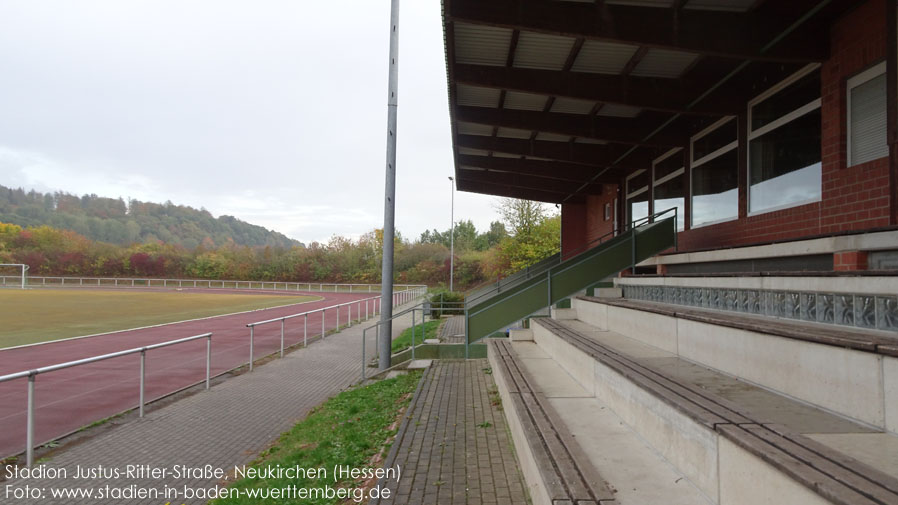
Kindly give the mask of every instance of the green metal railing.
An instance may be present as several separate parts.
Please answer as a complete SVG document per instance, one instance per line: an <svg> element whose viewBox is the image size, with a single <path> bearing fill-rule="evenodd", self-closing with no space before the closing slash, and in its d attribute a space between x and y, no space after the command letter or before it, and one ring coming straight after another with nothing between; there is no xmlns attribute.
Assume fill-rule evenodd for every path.
<svg viewBox="0 0 898 505"><path fill-rule="evenodd" d="M601 236L577 250L551 256L530 267L489 286L479 288L466 298L465 314L466 318L466 342L470 344L497 331L514 322L525 318L613 275L676 245L677 209L673 208L632 222L622 230Z"/></svg>

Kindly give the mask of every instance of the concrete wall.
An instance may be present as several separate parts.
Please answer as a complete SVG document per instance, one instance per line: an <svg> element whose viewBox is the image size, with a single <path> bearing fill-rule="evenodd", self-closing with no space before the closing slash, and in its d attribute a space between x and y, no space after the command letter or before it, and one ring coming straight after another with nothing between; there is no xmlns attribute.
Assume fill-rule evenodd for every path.
<svg viewBox="0 0 898 505"><path fill-rule="evenodd" d="M676 354L683 358L877 427L898 433L898 359L876 354L742 330L613 306L595 307L602 304L574 299L573 306L581 320L602 329L607 329Z"/></svg>

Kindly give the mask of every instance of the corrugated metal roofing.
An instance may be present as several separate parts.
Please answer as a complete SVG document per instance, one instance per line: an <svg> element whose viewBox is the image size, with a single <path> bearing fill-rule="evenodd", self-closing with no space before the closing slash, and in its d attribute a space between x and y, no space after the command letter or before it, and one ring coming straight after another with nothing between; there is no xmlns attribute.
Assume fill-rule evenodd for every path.
<svg viewBox="0 0 898 505"><path fill-rule="evenodd" d="M566 135L562 135L551 133L541 132L536 136L535 140L539 140L561 142L567 142L571 140L571 136Z"/></svg>
<svg viewBox="0 0 898 505"><path fill-rule="evenodd" d="M648 51L631 73L633 76L668 78L679 78L683 73L696 59L698 55L691 53L679 51L653 48Z"/></svg>
<svg viewBox="0 0 898 505"><path fill-rule="evenodd" d="M454 25L455 35L455 58L457 63L502 66L506 64L507 56L513 31L510 29L464 23L455 21Z"/></svg>
<svg viewBox="0 0 898 505"><path fill-rule="evenodd" d="M571 69L571 71L606 74L619 74L639 47L633 45L587 40L583 45Z"/></svg>
<svg viewBox="0 0 898 505"><path fill-rule="evenodd" d="M594 102L568 98L564 97L557 97L554 102L550 111L553 112L577 114L589 114L595 105Z"/></svg>
<svg viewBox="0 0 898 505"><path fill-rule="evenodd" d="M508 91L505 98L504 107L510 109L540 111L544 109L548 96L526 93L512 91Z"/></svg>
<svg viewBox="0 0 898 505"><path fill-rule="evenodd" d="M458 153L462 155L479 155L484 156L488 155L488 152L484 150L474 149L463 147L458 147Z"/></svg>
<svg viewBox="0 0 898 505"><path fill-rule="evenodd" d="M499 128L497 132L498 137L506 138L529 139L531 134L530 130L525 130L510 128Z"/></svg>
<svg viewBox="0 0 898 505"><path fill-rule="evenodd" d="M457 130L459 134L487 136L491 136L493 128L492 126L473 123L461 122L457 122Z"/></svg>
<svg viewBox="0 0 898 505"><path fill-rule="evenodd" d="M597 113L598 116L615 117L622 117L629 118L636 117L642 110L641 108L620 104L606 104L601 107Z"/></svg>
<svg viewBox="0 0 898 505"><path fill-rule="evenodd" d="M579 137L575 141L575 143L587 144L591 144L606 145L608 142L596 139Z"/></svg>
<svg viewBox="0 0 898 505"><path fill-rule="evenodd" d="M554 70L562 70L575 40L574 38L526 31L521 31L516 48L513 64L515 67Z"/></svg>
<svg viewBox="0 0 898 505"><path fill-rule="evenodd" d="M498 107L500 94L500 89L478 87L462 84L457 84L457 105L466 106L489 107L494 108Z"/></svg>

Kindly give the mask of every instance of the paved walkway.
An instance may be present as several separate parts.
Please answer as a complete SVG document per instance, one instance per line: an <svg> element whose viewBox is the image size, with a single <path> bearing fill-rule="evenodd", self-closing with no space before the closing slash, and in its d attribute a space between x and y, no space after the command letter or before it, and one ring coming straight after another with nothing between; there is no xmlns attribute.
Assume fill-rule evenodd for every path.
<svg viewBox="0 0 898 505"><path fill-rule="evenodd" d="M462 314L458 316L452 316L448 319L446 321L441 328L441 332L440 337L443 342L448 343L464 343L465 327L465 318Z"/></svg>
<svg viewBox="0 0 898 505"><path fill-rule="evenodd" d="M426 373L385 463L386 467L400 466L400 481L386 481L393 494L390 499L372 501L370 505L398 505L402 504L429 505L498 505L527 503L523 482L501 407L493 380L487 359L463 361L435 361L433 367Z"/></svg>
<svg viewBox="0 0 898 505"><path fill-rule="evenodd" d="M123 425L64 451L45 463L54 468L65 468L68 479L11 479L0 486L0 503L12 505L21 503L72 504L120 503L161 505L169 501L174 504L207 503L207 499L185 498L181 492L185 486L192 489L209 488L226 483L215 477L197 476L174 478L170 472L166 478L102 475L97 478L73 479L77 467L125 471L128 465L141 465L173 471L175 464L197 469L209 466L232 471L234 466L248 463L280 434L302 419L313 408L361 378L361 334L365 324L355 326L257 368L253 371L227 380L212 388L149 413L145 417ZM144 498L96 499L96 492L112 489L139 489L161 494ZM41 500L17 499L6 494L7 485L21 489L27 484L48 494ZM49 498L50 489L92 490L94 498ZM411 324L410 316L397 319L393 325L394 337ZM177 496L164 496L166 487L180 492ZM375 349L372 336L368 338L368 353Z"/></svg>

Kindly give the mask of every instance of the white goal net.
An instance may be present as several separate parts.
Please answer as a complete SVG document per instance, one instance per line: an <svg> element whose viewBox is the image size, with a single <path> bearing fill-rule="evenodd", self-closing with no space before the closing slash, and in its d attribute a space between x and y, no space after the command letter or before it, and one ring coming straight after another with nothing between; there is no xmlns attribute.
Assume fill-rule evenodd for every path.
<svg viewBox="0 0 898 505"><path fill-rule="evenodd" d="M0 287L25 288L27 284L28 265L22 264L0 264Z"/></svg>

